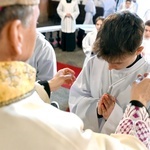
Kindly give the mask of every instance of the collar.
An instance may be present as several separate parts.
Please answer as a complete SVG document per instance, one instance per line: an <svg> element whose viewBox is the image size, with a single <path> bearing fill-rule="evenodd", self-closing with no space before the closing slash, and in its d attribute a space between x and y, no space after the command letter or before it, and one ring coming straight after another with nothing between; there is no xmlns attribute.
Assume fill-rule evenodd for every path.
<svg viewBox="0 0 150 150"><path fill-rule="evenodd" d="M0 62L0 106L2 106L10 104L14 102L22 99L29 95L34 89L35 79L36 72L35 69L26 63L22 62L13 61L9 62Z"/></svg>
<svg viewBox="0 0 150 150"><path fill-rule="evenodd" d="M131 67L138 61L143 57L140 55L138 55L135 61L130 65L125 68L130 68Z"/></svg>

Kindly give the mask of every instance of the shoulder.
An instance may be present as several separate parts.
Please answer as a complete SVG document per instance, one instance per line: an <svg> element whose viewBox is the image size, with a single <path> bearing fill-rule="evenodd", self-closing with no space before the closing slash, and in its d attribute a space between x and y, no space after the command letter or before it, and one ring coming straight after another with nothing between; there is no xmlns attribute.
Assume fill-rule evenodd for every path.
<svg viewBox="0 0 150 150"><path fill-rule="evenodd" d="M88 32L86 36L90 37L97 34L98 33L94 30L89 32Z"/></svg>
<svg viewBox="0 0 150 150"><path fill-rule="evenodd" d="M49 42L49 40L48 42L46 38L45 40L45 36L40 33L37 33L36 42L35 47L35 51L40 52L38 51L42 51L46 52L44 51L49 52L54 51L53 47L52 46Z"/></svg>
<svg viewBox="0 0 150 150"><path fill-rule="evenodd" d="M102 69L102 66L106 66L107 64L107 63L104 59L96 57L98 56L96 55L94 55L94 56L90 58L87 64L90 68L95 68L96 69L100 67L100 65ZM108 69L107 67L106 69Z"/></svg>

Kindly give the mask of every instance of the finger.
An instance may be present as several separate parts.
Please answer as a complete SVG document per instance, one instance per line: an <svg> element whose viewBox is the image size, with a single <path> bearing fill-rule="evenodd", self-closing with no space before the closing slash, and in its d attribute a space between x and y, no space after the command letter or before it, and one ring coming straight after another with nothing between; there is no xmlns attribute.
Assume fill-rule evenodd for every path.
<svg viewBox="0 0 150 150"><path fill-rule="evenodd" d="M102 108L101 110L102 101L100 99L98 102L97 111L98 109L98 114L101 115L102 115Z"/></svg>
<svg viewBox="0 0 150 150"><path fill-rule="evenodd" d="M73 83L75 80L76 79L75 76L72 76L71 79L69 75L65 75L65 80L64 78L65 81L64 82L69 85L73 84Z"/></svg>
<svg viewBox="0 0 150 150"><path fill-rule="evenodd" d="M141 74L139 74L138 73L137 78L143 77Z"/></svg>
<svg viewBox="0 0 150 150"><path fill-rule="evenodd" d="M75 76L71 74L65 74L67 75L63 75L63 78L66 80L72 80L72 82L75 78Z"/></svg>
<svg viewBox="0 0 150 150"><path fill-rule="evenodd" d="M145 85L149 86L150 79L150 75L148 75L142 80L144 81L140 83L143 83Z"/></svg>
<svg viewBox="0 0 150 150"><path fill-rule="evenodd" d="M102 113L101 109L96 110L98 111L98 113L97 111L98 115L102 115Z"/></svg>
<svg viewBox="0 0 150 150"><path fill-rule="evenodd" d="M98 114L101 115L102 115L102 111L101 107L98 107L97 110L98 110Z"/></svg>
<svg viewBox="0 0 150 150"><path fill-rule="evenodd" d="M101 106L102 112L102 116L103 114L104 113L108 110L106 109L104 104L102 104Z"/></svg>
<svg viewBox="0 0 150 150"><path fill-rule="evenodd" d="M101 98L99 101L98 99L98 107L101 107L102 103L102 102Z"/></svg>
<svg viewBox="0 0 150 150"><path fill-rule="evenodd" d="M134 100L135 99L141 102L142 102L145 106L148 101L150 96L150 91L149 93L150 89L150 76L149 74L144 78L143 79L143 80L138 83L134 82L131 89L131 100Z"/></svg>
<svg viewBox="0 0 150 150"><path fill-rule="evenodd" d="M115 102L111 100L109 100L107 99L104 104L104 105L107 111L108 110L111 108L112 108L112 105L114 107ZM108 103L108 101L109 101L109 102Z"/></svg>
<svg viewBox="0 0 150 150"><path fill-rule="evenodd" d="M116 102L116 98L114 96L107 94L107 95L111 101Z"/></svg>
<svg viewBox="0 0 150 150"><path fill-rule="evenodd" d="M65 75L66 74L73 74L74 75L75 74L74 70L73 70L69 68L64 68Z"/></svg>
<svg viewBox="0 0 150 150"><path fill-rule="evenodd" d="M135 86L136 83L139 83L143 80L147 78L148 79L150 79L150 73L146 73L142 76L143 75L138 75L136 80L133 82Z"/></svg>
<svg viewBox="0 0 150 150"><path fill-rule="evenodd" d="M150 75L150 73L144 73L144 75L142 76L146 77Z"/></svg>
<svg viewBox="0 0 150 150"><path fill-rule="evenodd" d="M105 101L107 97L107 94L103 94L101 98L102 101Z"/></svg>
<svg viewBox="0 0 150 150"><path fill-rule="evenodd" d="M112 103L112 101L115 101L115 97L109 94L106 94L105 96L107 101L109 102L107 103Z"/></svg>
<svg viewBox="0 0 150 150"><path fill-rule="evenodd" d="M106 95L105 96L105 97L103 101L103 103L106 109L108 109L109 105L110 105L110 101Z"/></svg>
<svg viewBox="0 0 150 150"><path fill-rule="evenodd" d="M136 80L134 81L137 83L139 83L143 80L143 76L142 75L138 75Z"/></svg>

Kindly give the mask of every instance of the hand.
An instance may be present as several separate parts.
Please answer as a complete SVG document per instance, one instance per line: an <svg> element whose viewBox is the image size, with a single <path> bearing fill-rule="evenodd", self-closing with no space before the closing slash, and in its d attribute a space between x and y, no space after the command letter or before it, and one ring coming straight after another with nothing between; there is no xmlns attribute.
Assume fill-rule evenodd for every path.
<svg viewBox="0 0 150 150"><path fill-rule="evenodd" d="M75 72L72 70L68 68L64 68L64 69L59 70L55 76L49 81L49 84L51 91L54 91L58 89L62 84L66 84L71 85L75 80L75 75L74 77Z"/></svg>
<svg viewBox="0 0 150 150"><path fill-rule="evenodd" d="M103 116L104 119L107 120L114 108L115 104L116 101L114 97L108 94L104 94L100 100L98 104L98 114Z"/></svg>
<svg viewBox="0 0 150 150"><path fill-rule="evenodd" d="M72 14L68 13L67 12L66 17L71 17L71 15Z"/></svg>
<svg viewBox="0 0 150 150"><path fill-rule="evenodd" d="M142 76L143 75L138 75L138 76L137 80L133 82L131 92L131 100L136 100L140 102L145 106L147 105L148 101L150 101L150 73L146 73Z"/></svg>

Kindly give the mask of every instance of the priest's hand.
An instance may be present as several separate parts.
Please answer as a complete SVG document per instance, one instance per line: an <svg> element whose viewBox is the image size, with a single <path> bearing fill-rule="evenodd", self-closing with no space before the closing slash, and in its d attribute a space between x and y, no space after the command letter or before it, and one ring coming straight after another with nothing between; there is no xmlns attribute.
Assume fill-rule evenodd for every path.
<svg viewBox="0 0 150 150"><path fill-rule="evenodd" d="M150 73L146 73L143 75L138 75L137 79L133 83L131 91L131 100L136 100L140 102L145 106L147 105L147 104L150 100Z"/></svg>
<svg viewBox="0 0 150 150"><path fill-rule="evenodd" d="M49 81L48 80L51 91L55 91L56 90L63 84L71 85L75 80L75 73L72 69L66 68L59 70L55 76Z"/></svg>

